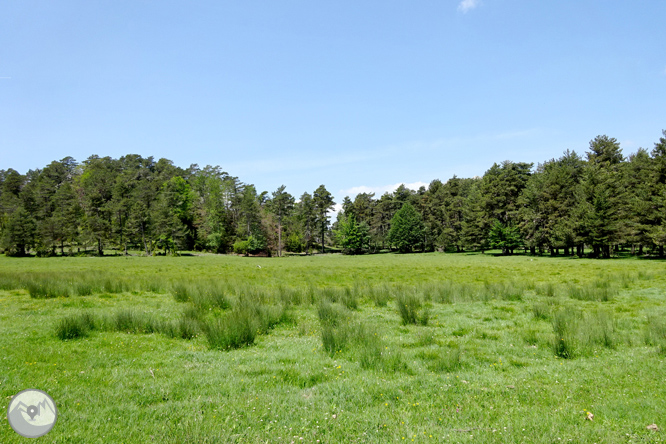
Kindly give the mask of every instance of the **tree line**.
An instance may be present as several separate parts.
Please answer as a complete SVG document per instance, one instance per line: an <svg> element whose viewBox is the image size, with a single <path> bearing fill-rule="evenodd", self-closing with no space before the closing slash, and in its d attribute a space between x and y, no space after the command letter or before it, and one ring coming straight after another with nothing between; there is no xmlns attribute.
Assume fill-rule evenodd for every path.
<svg viewBox="0 0 666 444"><path fill-rule="evenodd" d="M175 254L183 250L280 256L286 252L326 252L327 245L349 255L385 251L482 251L500 248L506 255L520 249L538 254L609 257L621 248L630 249L631 254L663 256L666 239L666 130L651 151L642 148L625 158L616 139L601 135L592 140L584 157L572 151L540 164L507 161L493 164L482 177L436 180L414 192L403 185L378 197L373 193L360 193L353 200L345 196L335 222L331 224L330 213L336 203L324 185L297 198L285 190L284 184L272 192L260 191L223 171L219 166L181 168L166 159L128 155L118 158L92 156L80 163L69 157L23 174L11 169L0 170L0 248L5 254L19 256L34 253L39 256L103 253L106 248L119 251L140 250L146 255Z"/></svg>

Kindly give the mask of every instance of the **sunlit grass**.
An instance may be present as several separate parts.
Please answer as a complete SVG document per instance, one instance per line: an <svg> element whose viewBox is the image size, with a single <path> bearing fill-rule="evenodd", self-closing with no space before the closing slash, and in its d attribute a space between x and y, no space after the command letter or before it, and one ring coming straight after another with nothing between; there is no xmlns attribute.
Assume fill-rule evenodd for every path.
<svg viewBox="0 0 666 444"><path fill-rule="evenodd" d="M8 397L27 387L41 388L54 396L62 417L44 442L413 442L619 442L658 442L659 435L645 428L659 419L666 406L662 372L666 341L663 261L603 260L431 254L369 256L354 258L338 256L271 259L229 257L0 259L0 394L7 408ZM398 303L406 294L417 299L416 323L403 324ZM65 291L52 297L30 297L30 282ZM0 428L0 442L22 442L6 425ZM586 289L592 297L572 297L571 288ZM426 306L429 310L426 326L417 319ZM563 349L555 345L557 337L569 339ZM594 422L585 420L586 411L594 412Z"/></svg>

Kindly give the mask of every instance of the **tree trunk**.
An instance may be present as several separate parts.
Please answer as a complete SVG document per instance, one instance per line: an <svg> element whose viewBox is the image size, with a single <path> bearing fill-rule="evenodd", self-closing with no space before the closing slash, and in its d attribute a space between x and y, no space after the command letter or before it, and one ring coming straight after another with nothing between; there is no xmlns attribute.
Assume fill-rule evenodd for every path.
<svg viewBox="0 0 666 444"><path fill-rule="evenodd" d="M536 248L535 246L530 246L529 248L531 256L532 255L536 255Z"/></svg>
<svg viewBox="0 0 666 444"><path fill-rule="evenodd" d="M664 245L659 245L658 249L659 253L659 257L664 257Z"/></svg>
<svg viewBox="0 0 666 444"><path fill-rule="evenodd" d="M278 225L278 257L281 257L281 223L279 220Z"/></svg>
<svg viewBox="0 0 666 444"><path fill-rule="evenodd" d="M147 256L150 256L148 249L148 248L145 237L144 227L144 223L142 221L141 225L141 229L142 239L144 246L145 251Z"/></svg>
<svg viewBox="0 0 666 444"><path fill-rule="evenodd" d="M101 238L98 238L98 252L99 256L103 256L104 254L102 247Z"/></svg>

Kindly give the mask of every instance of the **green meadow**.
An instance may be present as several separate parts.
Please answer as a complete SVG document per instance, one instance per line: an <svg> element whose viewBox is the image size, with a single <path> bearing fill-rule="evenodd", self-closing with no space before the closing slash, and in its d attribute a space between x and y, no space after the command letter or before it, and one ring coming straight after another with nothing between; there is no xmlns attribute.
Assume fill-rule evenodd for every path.
<svg viewBox="0 0 666 444"><path fill-rule="evenodd" d="M630 258L605 260L433 253L429 254L250 258L232 256L19 258L0 257L0 396L5 411L13 395L26 388L43 389L55 399L60 414L53 431L38 440L45 443L280 443L403 442L612 443L665 441L666 381L666 268L663 261ZM19 443L27 440L14 433L5 418L0 425L1 443ZM654 423L660 431L647 430Z"/></svg>

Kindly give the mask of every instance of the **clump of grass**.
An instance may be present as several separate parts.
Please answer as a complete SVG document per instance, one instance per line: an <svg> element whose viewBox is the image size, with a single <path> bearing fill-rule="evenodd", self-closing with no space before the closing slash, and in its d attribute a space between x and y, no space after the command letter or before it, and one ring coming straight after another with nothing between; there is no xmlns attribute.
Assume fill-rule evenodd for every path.
<svg viewBox="0 0 666 444"><path fill-rule="evenodd" d="M568 292L571 298L579 300L607 302L612 300L619 293L616 287L612 286L609 280L597 280L590 284L584 286L568 285Z"/></svg>
<svg viewBox="0 0 666 444"><path fill-rule="evenodd" d="M282 304L287 305L299 305L303 304L306 299L306 295L303 293L302 289L285 287L281 285L277 288L277 293L278 297Z"/></svg>
<svg viewBox="0 0 666 444"><path fill-rule="evenodd" d="M321 332L322 338L322 344L325 351L331 356L346 350L349 344L351 336L350 328L346 324L344 325L322 324L322 328Z"/></svg>
<svg viewBox="0 0 666 444"><path fill-rule="evenodd" d="M112 317L110 323L111 330L128 333L152 333L158 331L158 325L149 315L130 309L119 309Z"/></svg>
<svg viewBox="0 0 666 444"><path fill-rule="evenodd" d="M580 354L585 340L581 341L579 332L582 319L582 315L580 311L569 309L564 309L557 312L553 315L552 322L553 329L555 334L553 340L553 350L556 356L566 359L572 359Z"/></svg>
<svg viewBox="0 0 666 444"><path fill-rule="evenodd" d="M496 299L501 299L509 301L521 301L524 294L524 287L512 281L513 282L486 282L484 290L481 294L481 300Z"/></svg>
<svg viewBox="0 0 666 444"><path fill-rule="evenodd" d="M351 310L358 310L358 299L359 289L356 285L355 287L345 287L340 299L344 306Z"/></svg>
<svg viewBox="0 0 666 444"><path fill-rule="evenodd" d="M538 302L533 304L532 308L532 312L534 319L539 320L548 320L550 317L550 308L548 304L542 302Z"/></svg>
<svg viewBox="0 0 666 444"><path fill-rule="evenodd" d="M647 321L644 332L644 340L646 345L657 346L657 349L660 354L666 354L666 323L663 318L655 315L648 315Z"/></svg>
<svg viewBox="0 0 666 444"><path fill-rule="evenodd" d="M223 350L239 349L254 344L256 335L256 326L251 316L248 311L234 311L228 313L222 318L218 318L204 322L201 325L203 332L206 336L210 348L214 349Z"/></svg>
<svg viewBox="0 0 666 444"><path fill-rule="evenodd" d="M535 329L527 329L522 331L522 339L529 345L537 345L539 341L538 331Z"/></svg>
<svg viewBox="0 0 666 444"><path fill-rule="evenodd" d="M588 353L592 345L597 344L607 348L615 348L617 343L614 318L609 312L598 310L586 315L582 311L569 308L563 308L552 315L552 322L554 333L553 346L556 356L568 359L574 358Z"/></svg>
<svg viewBox="0 0 666 444"><path fill-rule="evenodd" d="M113 294L123 293L128 287L122 279L110 277L107 277L101 281L101 288L102 292L105 292Z"/></svg>
<svg viewBox="0 0 666 444"><path fill-rule="evenodd" d="M184 316L178 320L166 321L160 324L159 331L166 336L171 338L192 339L199 333L199 326L197 320Z"/></svg>
<svg viewBox="0 0 666 444"><path fill-rule="evenodd" d="M348 311L339 305L331 303L329 300L323 299L319 304L317 309L317 313L320 321L323 325L328 325L335 326L340 324L344 321L349 317Z"/></svg>
<svg viewBox="0 0 666 444"><path fill-rule="evenodd" d="M63 283L54 278L46 278L42 279L29 280L26 284L26 288L28 291L31 298L38 299L44 299L62 297L68 297L70 293L68 286L63 285Z"/></svg>
<svg viewBox="0 0 666 444"><path fill-rule="evenodd" d="M387 284L382 284L384 285L374 287L370 291L371 297L376 307L386 307L391 297L390 289Z"/></svg>
<svg viewBox="0 0 666 444"><path fill-rule="evenodd" d="M190 287L181 282L178 282L172 285L172 292L174 299L178 302L186 302L190 301Z"/></svg>
<svg viewBox="0 0 666 444"><path fill-rule="evenodd" d="M288 313L282 305L254 305L249 308L252 312L252 314L257 324L257 329L260 333L265 334L279 324L291 321L291 319Z"/></svg>
<svg viewBox="0 0 666 444"><path fill-rule="evenodd" d="M415 324L427 325L429 320L430 315L429 308L425 307L422 311L423 304L420 298L413 294L408 294L401 292L396 299L397 307L402 320L403 325Z"/></svg>
<svg viewBox="0 0 666 444"><path fill-rule="evenodd" d="M450 304L455 301L456 295L460 293L460 288L456 285L449 281L444 281L437 285L433 285L431 290L432 292L432 297L435 302L446 304Z"/></svg>
<svg viewBox="0 0 666 444"><path fill-rule="evenodd" d="M193 304L201 309L218 308L224 310L231 308L231 303L227 295L231 292L231 288L223 288L215 282L210 281L201 283L195 286L191 286L186 290L189 298Z"/></svg>
<svg viewBox="0 0 666 444"><path fill-rule="evenodd" d="M95 329L95 319L90 313L84 312L82 313L74 314L61 319L57 322L55 332L56 337L62 340L71 340L87 336L89 331Z"/></svg>
<svg viewBox="0 0 666 444"><path fill-rule="evenodd" d="M416 356L425 361L426 361L426 367L431 371L437 373L446 373L454 371L460 368L462 364L461 361L461 350L457 345L455 346L449 347L444 350L428 350L421 352Z"/></svg>
<svg viewBox="0 0 666 444"><path fill-rule="evenodd" d="M536 292L539 294L550 297L554 297L556 294L556 285L551 282L547 282L549 283L542 284L537 287L536 288Z"/></svg>
<svg viewBox="0 0 666 444"><path fill-rule="evenodd" d="M591 330L591 340L596 343L610 349L615 349L617 344L615 321L611 313L603 310L597 310L589 316L586 324Z"/></svg>

